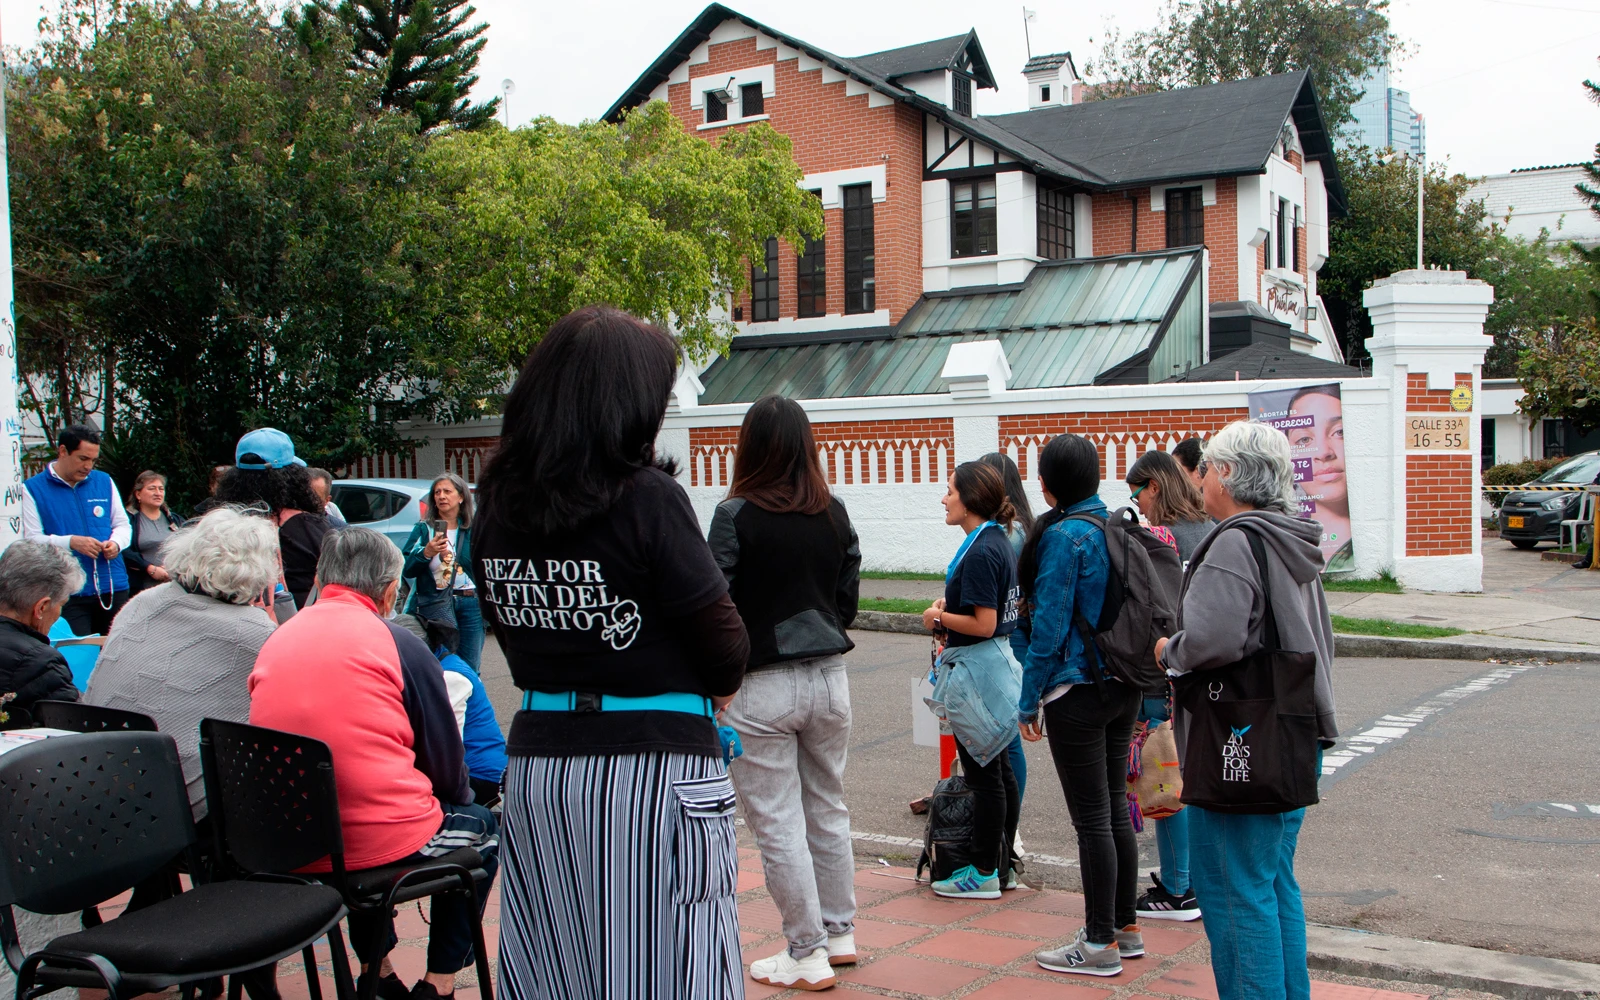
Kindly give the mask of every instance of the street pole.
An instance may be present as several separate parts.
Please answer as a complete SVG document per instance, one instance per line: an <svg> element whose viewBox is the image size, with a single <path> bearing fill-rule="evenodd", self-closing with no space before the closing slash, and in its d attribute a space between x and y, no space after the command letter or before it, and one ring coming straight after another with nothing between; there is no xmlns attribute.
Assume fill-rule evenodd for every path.
<svg viewBox="0 0 1600 1000"><path fill-rule="evenodd" d="M1030 17L1030 12L1024 4L1022 9L1025 33L1025 40L1028 58L1031 59L1031 35L1028 24Z"/></svg>

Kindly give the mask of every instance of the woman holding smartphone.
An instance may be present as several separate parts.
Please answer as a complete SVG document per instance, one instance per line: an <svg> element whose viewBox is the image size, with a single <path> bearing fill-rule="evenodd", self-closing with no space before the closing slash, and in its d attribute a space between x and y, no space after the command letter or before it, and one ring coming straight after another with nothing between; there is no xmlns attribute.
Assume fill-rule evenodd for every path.
<svg viewBox="0 0 1600 1000"><path fill-rule="evenodd" d="M404 575L413 582L414 596L410 610L419 618L448 624L456 628L459 638L457 654L475 670L479 669L484 632L471 563L472 493L462 477L446 472L434 479L429 493L427 516L415 527L402 550L405 557Z"/></svg>

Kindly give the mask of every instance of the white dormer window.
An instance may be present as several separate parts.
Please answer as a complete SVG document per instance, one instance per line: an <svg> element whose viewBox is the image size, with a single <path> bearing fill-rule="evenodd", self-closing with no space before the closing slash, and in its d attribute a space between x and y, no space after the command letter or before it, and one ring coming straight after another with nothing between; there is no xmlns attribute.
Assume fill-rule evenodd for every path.
<svg viewBox="0 0 1600 1000"><path fill-rule="evenodd" d="M1047 103L1050 101L1051 89L1050 85L1046 84L1040 86L1040 103Z"/></svg>

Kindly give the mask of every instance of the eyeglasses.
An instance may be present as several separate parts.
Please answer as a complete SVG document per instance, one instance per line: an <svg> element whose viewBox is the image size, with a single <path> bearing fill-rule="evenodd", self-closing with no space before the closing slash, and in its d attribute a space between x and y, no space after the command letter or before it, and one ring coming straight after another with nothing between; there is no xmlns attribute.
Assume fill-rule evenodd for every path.
<svg viewBox="0 0 1600 1000"><path fill-rule="evenodd" d="M1207 474L1209 463L1205 460L1201 460L1197 466L1197 473L1202 480Z"/></svg>
<svg viewBox="0 0 1600 1000"><path fill-rule="evenodd" d="M1149 483L1148 482L1140 485L1130 493L1130 499L1136 500L1143 491L1148 487Z"/></svg>

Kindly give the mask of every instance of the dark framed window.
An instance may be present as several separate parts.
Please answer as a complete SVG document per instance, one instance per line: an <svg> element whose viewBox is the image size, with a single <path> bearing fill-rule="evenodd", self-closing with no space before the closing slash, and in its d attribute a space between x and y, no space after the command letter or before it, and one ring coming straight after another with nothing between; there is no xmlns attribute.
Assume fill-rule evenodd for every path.
<svg viewBox="0 0 1600 1000"><path fill-rule="evenodd" d="M726 121L728 117L728 104L715 93L707 91L705 95L705 118L708 123Z"/></svg>
<svg viewBox="0 0 1600 1000"><path fill-rule="evenodd" d="M1276 267L1281 269L1289 267L1289 230L1292 218L1290 205L1287 200L1279 198L1275 232L1277 244L1275 258Z"/></svg>
<svg viewBox="0 0 1600 1000"><path fill-rule="evenodd" d="M1048 260L1074 257L1074 205L1073 194L1068 190L1041 180L1038 185L1037 204L1037 254Z"/></svg>
<svg viewBox="0 0 1600 1000"><path fill-rule="evenodd" d="M1302 272L1302 259L1300 247L1300 233L1302 226L1302 221L1299 206L1293 209L1293 226L1291 233L1292 269L1296 272Z"/></svg>
<svg viewBox="0 0 1600 1000"><path fill-rule="evenodd" d="M996 181L992 177L951 184L951 255L956 258L995 254L997 250L996 229Z"/></svg>
<svg viewBox="0 0 1600 1000"><path fill-rule="evenodd" d="M952 76L952 99L951 108L955 113L965 116L972 116L972 79L955 72Z"/></svg>
<svg viewBox="0 0 1600 1000"><path fill-rule="evenodd" d="M761 83L742 85L740 89L741 111L741 116L747 118L764 114L764 99Z"/></svg>
<svg viewBox="0 0 1600 1000"><path fill-rule="evenodd" d="M1050 98L1051 89L1049 84L1045 84L1040 86L1040 98L1041 102L1049 102Z"/></svg>
<svg viewBox="0 0 1600 1000"><path fill-rule="evenodd" d="M825 316L826 312L826 236L807 240L797 263L797 316L804 318ZM820 199L820 192L811 192L816 196Z"/></svg>
<svg viewBox="0 0 1600 1000"><path fill-rule="evenodd" d="M751 281L752 322L776 321L779 317L778 239L770 237L766 240L763 265L759 266L752 262Z"/></svg>
<svg viewBox="0 0 1600 1000"><path fill-rule="evenodd" d="M1166 232L1166 243L1169 248L1204 244L1204 215L1202 187L1168 189L1165 194Z"/></svg>
<svg viewBox="0 0 1600 1000"><path fill-rule="evenodd" d="M869 313L875 311L875 244L873 204L870 184L841 187L843 207L844 275L845 313Z"/></svg>

